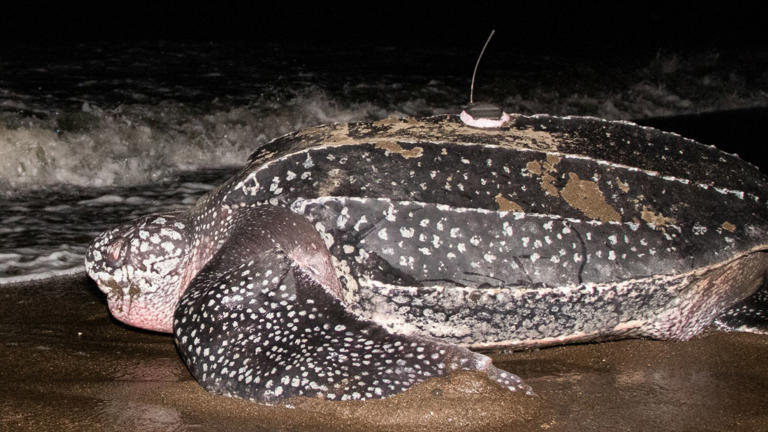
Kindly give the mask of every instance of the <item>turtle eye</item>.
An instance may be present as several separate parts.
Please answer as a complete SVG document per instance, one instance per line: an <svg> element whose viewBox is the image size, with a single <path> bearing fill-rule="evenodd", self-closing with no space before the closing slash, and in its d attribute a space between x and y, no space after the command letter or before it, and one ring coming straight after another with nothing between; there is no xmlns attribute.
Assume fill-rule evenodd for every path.
<svg viewBox="0 0 768 432"><path fill-rule="evenodd" d="M118 239L108 246L107 251L106 257L109 264L113 266L117 266L121 265L122 259L121 254L123 247L124 243L124 239Z"/></svg>

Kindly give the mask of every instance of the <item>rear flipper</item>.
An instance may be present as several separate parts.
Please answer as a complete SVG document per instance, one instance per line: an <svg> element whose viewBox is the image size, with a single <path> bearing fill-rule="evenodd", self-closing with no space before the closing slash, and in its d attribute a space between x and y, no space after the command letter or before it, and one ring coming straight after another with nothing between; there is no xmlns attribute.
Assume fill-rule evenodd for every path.
<svg viewBox="0 0 768 432"><path fill-rule="evenodd" d="M764 284L751 296L736 304L728 309L715 320L714 324L718 329L726 331L736 331L763 334L768 334L768 284Z"/></svg>
<svg viewBox="0 0 768 432"><path fill-rule="evenodd" d="M391 396L429 378L443 376L455 370L479 370L509 390L532 392L517 376L495 368L488 357L454 345L442 344L425 338L391 333L376 323L364 320L349 312L332 290L320 284L312 268L301 263L330 260L329 256L305 258L307 250L328 254L324 246L318 251L319 234L304 232L305 220L289 212L270 217L268 227L242 223L240 231L232 234L220 250L194 279L182 297L175 313L174 332L179 350L193 376L209 391L269 403L295 396L318 397L333 400L367 399ZM299 251L295 248L311 246Z"/></svg>

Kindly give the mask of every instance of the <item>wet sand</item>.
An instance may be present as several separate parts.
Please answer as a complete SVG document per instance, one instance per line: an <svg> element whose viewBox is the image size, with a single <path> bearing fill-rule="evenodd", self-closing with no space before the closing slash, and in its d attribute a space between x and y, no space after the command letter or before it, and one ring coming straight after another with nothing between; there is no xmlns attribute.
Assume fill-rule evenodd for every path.
<svg viewBox="0 0 768 432"><path fill-rule="evenodd" d="M636 340L580 345L492 355L497 366L520 375L539 394L535 398L506 392L478 374L464 373L428 381L395 398L364 402L328 402L309 399L293 399L288 406L271 407L205 393L191 378L177 354L170 336L133 330L110 319L102 296L85 276L0 288L0 430L46 431L131 430L269 431L276 430L321 431L393 430L400 431L629 431L642 430L675 431L768 430L768 335L710 333L684 343Z"/></svg>

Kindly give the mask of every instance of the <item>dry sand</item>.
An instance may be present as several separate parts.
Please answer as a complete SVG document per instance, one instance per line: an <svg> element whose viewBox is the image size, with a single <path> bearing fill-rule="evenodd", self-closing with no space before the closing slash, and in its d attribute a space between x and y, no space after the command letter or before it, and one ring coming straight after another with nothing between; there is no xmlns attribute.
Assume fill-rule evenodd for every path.
<svg viewBox="0 0 768 432"><path fill-rule="evenodd" d="M58 431L121 430L270 431L274 430L325 431L387 430L406 431L630 431L677 431L768 430L768 336L711 333L683 343L636 340L570 346L492 356L497 366L522 376L539 394L534 398L507 392L477 374L463 373L426 382L395 398L365 402L329 402L307 399L291 400L289 406L270 407L205 393L189 375L177 354L170 336L139 331L121 325L109 317L103 297L85 276L0 288L0 430Z"/></svg>

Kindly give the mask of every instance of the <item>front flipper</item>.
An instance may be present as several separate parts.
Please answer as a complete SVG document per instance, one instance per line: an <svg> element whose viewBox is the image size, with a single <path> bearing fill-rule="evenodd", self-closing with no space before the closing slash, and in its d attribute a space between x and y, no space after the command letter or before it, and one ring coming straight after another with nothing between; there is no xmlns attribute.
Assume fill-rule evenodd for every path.
<svg viewBox="0 0 768 432"><path fill-rule="evenodd" d="M296 258L313 253L323 255L298 260L305 262L324 262L331 259L326 249L315 247L322 240L307 221L287 210L271 208L266 215L263 208L259 217L243 216L219 251L195 278L181 299L175 315L174 332L178 347L192 375L209 391L268 403L295 396L319 397L334 400L381 398L401 392L426 379L445 375L455 370L480 370L507 389L531 391L517 376L494 368L489 358L458 346L443 344L424 338L391 333L375 323L361 319L346 310L338 296L318 281L316 269L298 262Z"/></svg>

